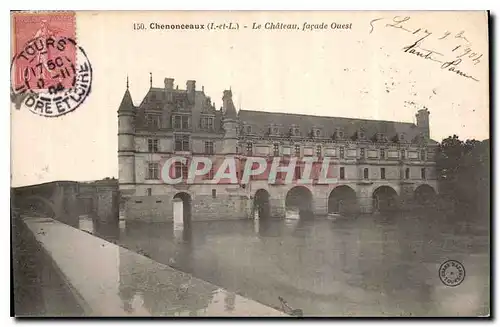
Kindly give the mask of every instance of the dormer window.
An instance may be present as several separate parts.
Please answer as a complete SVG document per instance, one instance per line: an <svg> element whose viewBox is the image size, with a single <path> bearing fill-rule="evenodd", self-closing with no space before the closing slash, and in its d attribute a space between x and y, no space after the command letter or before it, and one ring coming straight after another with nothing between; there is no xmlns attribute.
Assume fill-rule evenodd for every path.
<svg viewBox="0 0 500 327"><path fill-rule="evenodd" d="M396 137L396 141L402 143L404 143L406 139L405 134L403 133L398 133Z"/></svg>
<svg viewBox="0 0 500 327"><path fill-rule="evenodd" d="M334 139L343 139L344 137L344 132L342 130L338 129L337 128L334 134Z"/></svg>
<svg viewBox="0 0 500 327"><path fill-rule="evenodd" d="M268 130L268 133L271 135L279 135L279 128L277 126L271 125Z"/></svg>
<svg viewBox="0 0 500 327"><path fill-rule="evenodd" d="M250 126L246 126L246 132L247 134L251 134L252 132L252 127Z"/></svg>
<svg viewBox="0 0 500 327"><path fill-rule="evenodd" d="M148 114L146 116L146 123L148 127L159 128L160 126L160 115Z"/></svg>
<svg viewBox="0 0 500 327"><path fill-rule="evenodd" d="M290 134L293 136L300 136L300 130L297 125L292 125L292 127L290 129Z"/></svg>
<svg viewBox="0 0 500 327"><path fill-rule="evenodd" d="M315 137L317 138L321 137L321 129L314 127L311 130L310 135L311 137Z"/></svg>
<svg viewBox="0 0 500 327"><path fill-rule="evenodd" d="M382 142L386 140L386 137L384 133L377 133L375 139L377 140L375 141Z"/></svg>
<svg viewBox="0 0 500 327"><path fill-rule="evenodd" d="M365 138L365 134L363 130L361 129L357 129L355 133L351 137L351 139L356 141L357 140L364 140Z"/></svg>

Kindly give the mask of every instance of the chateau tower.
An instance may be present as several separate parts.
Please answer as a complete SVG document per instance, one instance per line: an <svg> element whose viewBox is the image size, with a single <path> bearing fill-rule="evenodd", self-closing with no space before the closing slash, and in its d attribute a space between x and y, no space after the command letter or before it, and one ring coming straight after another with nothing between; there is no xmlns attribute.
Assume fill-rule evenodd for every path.
<svg viewBox="0 0 500 327"><path fill-rule="evenodd" d="M135 127L134 129L136 111L128 88L128 78L127 81L127 88L124 95L118 110L118 148L119 180L120 190L125 190L129 189L132 191L134 190L135 176L135 142L134 137Z"/></svg>

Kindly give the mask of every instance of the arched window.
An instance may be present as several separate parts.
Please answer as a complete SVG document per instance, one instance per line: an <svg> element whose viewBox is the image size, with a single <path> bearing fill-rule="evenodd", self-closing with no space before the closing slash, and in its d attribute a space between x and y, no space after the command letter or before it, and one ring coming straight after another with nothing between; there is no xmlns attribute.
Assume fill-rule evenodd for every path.
<svg viewBox="0 0 500 327"><path fill-rule="evenodd" d="M364 168L363 173L363 175L364 179L368 179L369 177L369 173L368 168Z"/></svg>
<svg viewBox="0 0 500 327"><path fill-rule="evenodd" d="M409 179L410 177L410 168L406 168L405 171L405 179Z"/></svg>

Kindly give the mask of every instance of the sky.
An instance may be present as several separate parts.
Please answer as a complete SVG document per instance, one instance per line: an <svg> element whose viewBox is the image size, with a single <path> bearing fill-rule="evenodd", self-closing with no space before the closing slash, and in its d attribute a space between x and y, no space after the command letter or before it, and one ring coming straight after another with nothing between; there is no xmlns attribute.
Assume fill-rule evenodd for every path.
<svg viewBox="0 0 500 327"><path fill-rule="evenodd" d="M54 119L36 115L23 106L18 110L11 106L11 130L12 186L30 185L55 180L91 180L118 176L117 139L117 110L126 88L126 77L129 77L130 91L135 104L139 104L149 88L151 71L154 87L162 87L164 78L172 77L180 89L185 89L187 80L196 80L197 90L203 86L206 94L220 107L223 89L232 88L235 106L240 109L413 122L417 110L424 107L430 109L430 137L438 141L455 133L462 139L488 139L489 133L488 61L487 17L485 12L206 12L76 12L76 41L86 51L93 68L92 92L81 106L69 114ZM150 23L167 24L205 24L205 30L151 30ZM350 29L322 29L301 31L305 24L352 24ZM297 24L298 30L265 30L265 22ZM238 23L239 30L206 30L210 23ZM456 68L469 77L460 76L433 59L444 61L463 60ZM146 30L134 30L134 24L145 24ZM410 18L396 25L394 16L400 22L405 16ZM262 29L252 29L253 23L262 25Z"/></svg>

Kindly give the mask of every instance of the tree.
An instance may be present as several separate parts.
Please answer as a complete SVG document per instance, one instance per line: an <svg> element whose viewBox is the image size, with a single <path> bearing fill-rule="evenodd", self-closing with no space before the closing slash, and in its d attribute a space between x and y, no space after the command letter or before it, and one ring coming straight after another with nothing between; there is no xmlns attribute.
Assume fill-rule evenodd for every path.
<svg viewBox="0 0 500 327"><path fill-rule="evenodd" d="M457 135L453 135L443 140L439 146L439 152L436 160L438 177L440 181L440 192L446 200L453 202L457 207L457 209L469 213L489 213L490 183L490 145L489 140L480 141L472 140L461 141Z"/></svg>

